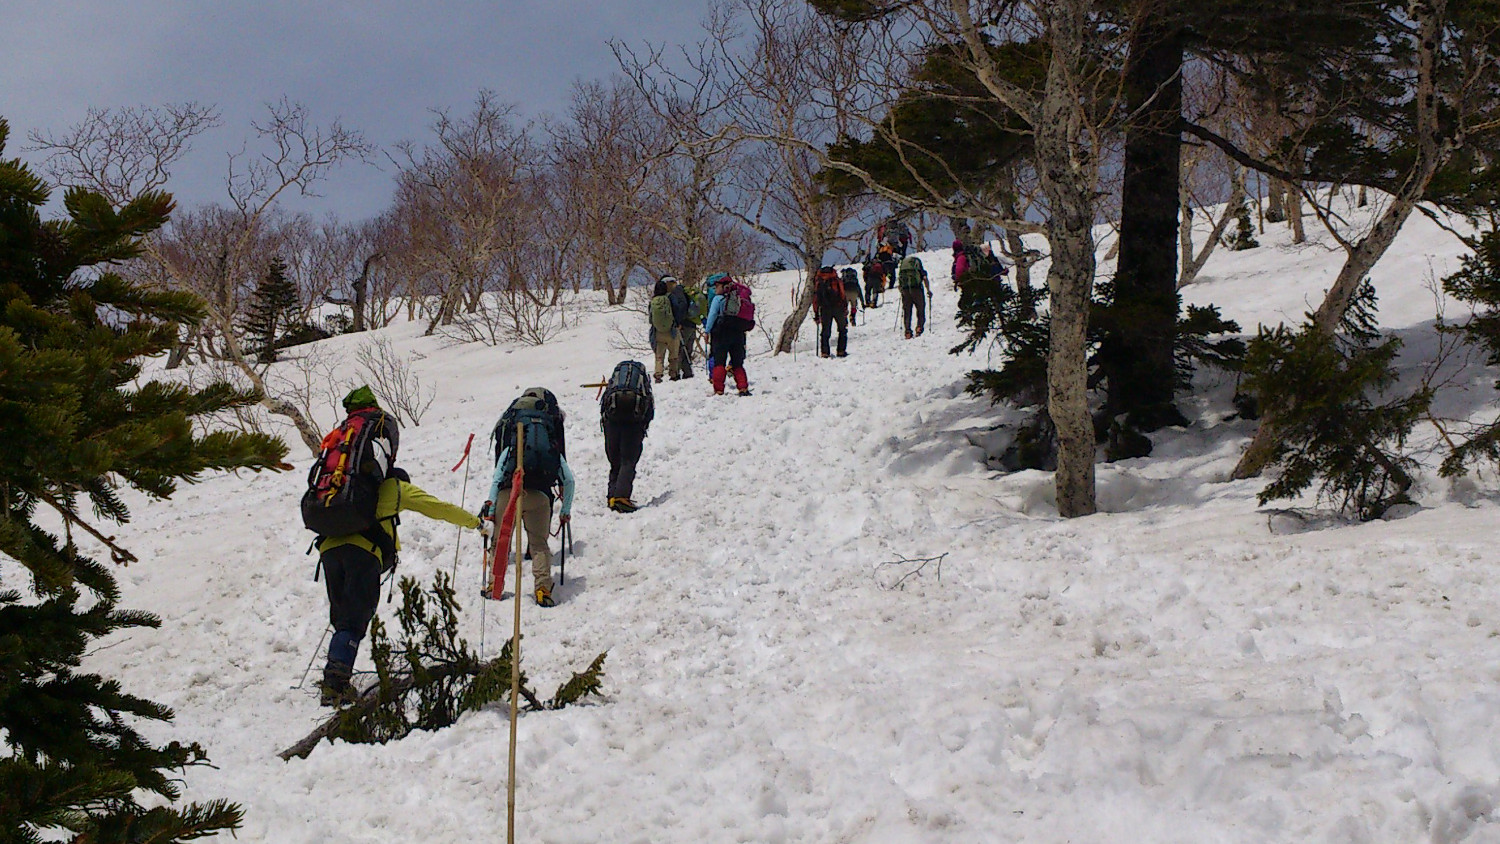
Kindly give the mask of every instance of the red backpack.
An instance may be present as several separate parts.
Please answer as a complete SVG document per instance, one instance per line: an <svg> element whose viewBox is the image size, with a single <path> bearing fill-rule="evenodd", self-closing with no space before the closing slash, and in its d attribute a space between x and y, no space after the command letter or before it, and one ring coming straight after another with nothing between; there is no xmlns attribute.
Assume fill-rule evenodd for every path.
<svg viewBox="0 0 1500 844"><path fill-rule="evenodd" d="M363 408L353 412L323 439L319 456L308 473L308 487L300 503L305 527L324 538L359 534L383 547L390 539L377 525L376 507L380 485L393 472L400 432L394 417L377 408Z"/></svg>
<svg viewBox="0 0 1500 844"><path fill-rule="evenodd" d="M755 307L751 297L750 288L737 280L732 280L729 292L724 294L724 305L722 316L727 327L742 331L751 331L755 326Z"/></svg>
<svg viewBox="0 0 1500 844"><path fill-rule="evenodd" d="M818 271L815 277L814 295L820 309L830 313L840 310L845 303L845 290L843 282L838 273L830 267L824 267Z"/></svg>

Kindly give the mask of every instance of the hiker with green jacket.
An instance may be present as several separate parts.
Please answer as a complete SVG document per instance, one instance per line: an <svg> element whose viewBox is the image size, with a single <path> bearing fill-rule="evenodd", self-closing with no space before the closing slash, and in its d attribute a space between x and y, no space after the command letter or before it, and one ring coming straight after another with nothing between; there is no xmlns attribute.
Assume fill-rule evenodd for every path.
<svg viewBox="0 0 1500 844"><path fill-rule="evenodd" d="M377 609L382 574L395 566L400 543L396 527L399 512L411 511L465 528L479 528L482 520L460 507L438 499L413 484L405 471L394 467L379 487L375 513L383 536L378 543L360 534L326 537L317 544L329 603L329 619L334 631L329 645L320 696L321 705L332 706L352 700L357 695L350 681L359 646ZM350 393L343 402L346 412L379 407L370 388L362 387Z"/></svg>

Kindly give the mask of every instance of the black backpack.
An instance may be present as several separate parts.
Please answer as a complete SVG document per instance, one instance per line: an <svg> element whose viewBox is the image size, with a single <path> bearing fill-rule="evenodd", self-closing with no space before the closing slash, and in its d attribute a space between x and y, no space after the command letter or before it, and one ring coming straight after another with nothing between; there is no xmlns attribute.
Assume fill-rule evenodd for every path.
<svg viewBox="0 0 1500 844"><path fill-rule="evenodd" d="M532 395L528 392L514 401L501 418L493 432L497 465L501 454L509 449L501 474L507 479L514 473L516 466L516 441L518 424L524 435L524 488L546 491L550 496L561 475L562 445L560 436L561 422L557 417L558 413L548 406L545 396Z"/></svg>
<svg viewBox="0 0 1500 844"><path fill-rule="evenodd" d="M605 422L647 424L654 418L654 401L651 389L651 380L643 363L631 359L617 364L609 378L600 399L601 428Z"/></svg>
<svg viewBox="0 0 1500 844"><path fill-rule="evenodd" d="M399 428L395 417L377 408L363 408L353 412L323 439L319 455L308 474L308 487L300 501L304 526L322 538L361 535L381 550L386 566L394 562L394 539L379 527L376 511L381 483L397 471L394 466L399 443Z"/></svg>

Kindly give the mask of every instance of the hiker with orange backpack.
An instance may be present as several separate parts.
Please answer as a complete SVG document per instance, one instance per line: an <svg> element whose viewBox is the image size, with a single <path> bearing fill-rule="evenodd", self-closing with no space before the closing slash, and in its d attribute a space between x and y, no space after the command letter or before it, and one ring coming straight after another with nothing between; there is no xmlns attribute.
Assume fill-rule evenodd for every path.
<svg viewBox="0 0 1500 844"><path fill-rule="evenodd" d="M832 266L822 266L814 276L813 315L819 326L819 357L830 357L830 341L833 328L837 324L837 357L847 357L848 317L848 303L843 282Z"/></svg>
<svg viewBox="0 0 1500 844"><path fill-rule="evenodd" d="M330 623L333 628L321 685L320 705L333 706L351 702L358 696L351 681L358 648L377 609L382 575L394 567L400 545L396 528L400 511L412 511L465 528L480 528L481 519L459 507L440 500L412 484L406 472L394 466L400 434L395 417L382 411L368 385L351 391L342 402L348 417L324 439L321 455L309 476L309 488L302 501L304 524L319 534L316 541L329 604Z"/></svg>

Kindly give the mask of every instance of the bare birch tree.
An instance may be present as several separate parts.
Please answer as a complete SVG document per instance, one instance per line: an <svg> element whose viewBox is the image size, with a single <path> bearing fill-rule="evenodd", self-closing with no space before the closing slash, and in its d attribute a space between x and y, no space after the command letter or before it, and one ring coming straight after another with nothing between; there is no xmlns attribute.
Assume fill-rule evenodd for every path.
<svg viewBox="0 0 1500 844"><path fill-rule="evenodd" d="M444 111L435 111L434 142L421 148L410 142L399 145L396 157L400 169L395 203L397 224L403 228L404 247L397 258L407 264L408 274L425 282L436 300L428 306L428 335L440 325L451 324L465 302L475 302L497 277L497 265L505 251L513 248L527 222L518 202L537 153L526 129L513 124L514 106L498 102L492 91L479 92L472 112L456 119Z"/></svg>

